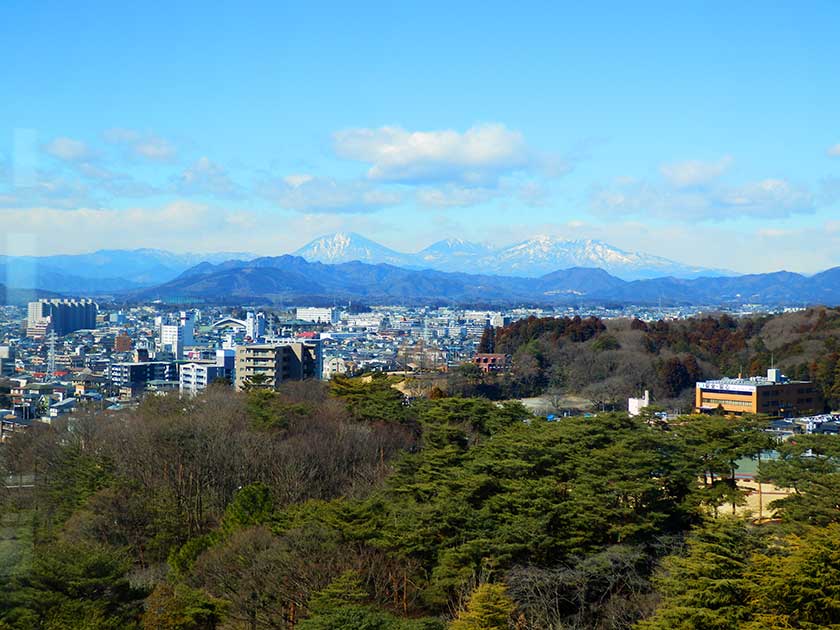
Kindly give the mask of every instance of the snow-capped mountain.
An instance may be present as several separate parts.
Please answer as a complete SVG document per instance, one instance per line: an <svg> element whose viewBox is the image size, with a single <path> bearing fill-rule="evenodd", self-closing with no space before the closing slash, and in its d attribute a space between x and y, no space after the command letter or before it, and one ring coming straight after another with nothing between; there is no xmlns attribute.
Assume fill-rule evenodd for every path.
<svg viewBox="0 0 840 630"><path fill-rule="evenodd" d="M485 244L471 242L460 239L446 239L432 244L419 252L413 255L415 266L416 264L446 271L464 271L464 265L471 265L476 259L480 259L493 253L493 248Z"/></svg>
<svg viewBox="0 0 840 630"><path fill-rule="evenodd" d="M335 264L354 261L359 261L372 264L386 263L398 266L411 266L412 255L403 254L379 244L353 232L347 233L339 232L334 234L321 236L292 253L311 262L321 262L327 264Z"/></svg>
<svg viewBox="0 0 840 630"><path fill-rule="evenodd" d="M569 240L548 236L538 236L509 246L497 247L456 239L441 240L416 253L402 253L381 245L355 233L337 233L316 239L293 253L309 261L333 264L358 260L372 264L385 263L408 268L419 269L427 268L443 271L536 277L562 269L577 267L592 267L602 269L620 278L631 280L669 276L692 278L708 274L731 275L724 271L690 266L658 256L642 253L625 251L598 240Z"/></svg>
<svg viewBox="0 0 840 630"><path fill-rule="evenodd" d="M486 272L492 270L496 273L504 272L527 276L538 276L559 269L574 267L597 267L623 279L637 279L670 276L690 278L712 272L718 274L722 272L687 265L658 256L636 252L628 252L598 240L568 240L542 235L495 251L491 260L482 261Z"/></svg>

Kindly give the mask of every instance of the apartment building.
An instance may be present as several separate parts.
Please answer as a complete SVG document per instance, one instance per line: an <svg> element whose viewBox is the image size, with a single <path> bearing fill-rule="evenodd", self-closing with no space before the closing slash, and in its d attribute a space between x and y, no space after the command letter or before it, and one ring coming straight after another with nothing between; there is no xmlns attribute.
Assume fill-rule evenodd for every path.
<svg viewBox="0 0 840 630"><path fill-rule="evenodd" d="M50 332L54 332L61 337L77 330L92 329L96 328L96 319L98 308L97 304L89 299L42 299L28 304L27 316L27 336L34 338L43 338Z"/></svg>
<svg viewBox="0 0 840 630"><path fill-rule="evenodd" d="M320 340L313 340L304 342L291 340L287 342L245 345L236 347L235 370L235 386L237 390L245 389L249 384L257 381L264 382L264 386L277 388L284 380L302 380L310 378L320 379L323 371Z"/></svg>

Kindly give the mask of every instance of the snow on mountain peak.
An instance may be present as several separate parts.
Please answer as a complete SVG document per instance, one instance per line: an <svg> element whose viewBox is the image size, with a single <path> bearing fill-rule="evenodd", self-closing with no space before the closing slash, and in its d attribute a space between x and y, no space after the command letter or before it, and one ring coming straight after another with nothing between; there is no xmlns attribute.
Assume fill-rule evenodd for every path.
<svg viewBox="0 0 840 630"><path fill-rule="evenodd" d="M624 279L639 279L666 275L693 277L707 270L695 268L654 255L625 251L598 240L590 239L573 240L542 234L509 246L495 247L455 238L441 240L416 253L400 253L353 233L338 232L314 240L294 253L308 260L333 264L357 260L371 264L384 263L410 268L430 268L445 271L527 276L540 276L554 271L576 267L599 268Z"/></svg>

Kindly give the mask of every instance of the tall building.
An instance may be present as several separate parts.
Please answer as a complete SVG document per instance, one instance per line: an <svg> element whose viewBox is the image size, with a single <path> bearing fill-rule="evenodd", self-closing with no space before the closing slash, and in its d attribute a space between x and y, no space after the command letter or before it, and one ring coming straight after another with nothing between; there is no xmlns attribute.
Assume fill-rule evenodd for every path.
<svg viewBox="0 0 840 630"><path fill-rule="evenodd" d="M195 313L192 311L181 311L179 318L179 325L182 330L182 335L183 343L186 347L194 344Z"/></svg>
<svg viewBox="0 0 840 630"><path fill-rule="evenodd" d="M13 376L15 372L15 365L16 355L14 347L8 345L0 346L0 377L4 377Z"/></svg>
<svg viewBox="0 0 840 630"><path fill-rule="evenodd" d="M266 325L265 315L262 313L247 312L245 322L246 328L245 335L253 342L260 342L265 337Z"/></svg>
<svg viewBox="0 0 840 630"><path fill-rule="evenodd" d="M194 345L194 331L195 319L194 312L190 311L181 311L176 323L164 323L163 319L160 320L159 329L158 350L165 353L171 353L177 361L183 357L184 350L186 346Z"/></svg>
<svg viewBox="0 0 840 630"><path fill-rule="evenodd" d="M808 415L823 412L825 404L822 394L814 383L806 381L793 381L783 376L779 369L769 369L766 377L736 378L725 378L697 383L695 393L695 413L712 413L721 412L732 415L763 414L774 416L797 416Z"/></svg>
<svg viewBox="0 0 840 630"><path fill-rule="evenodd" d="M184 345L183 328L178 324L161 324L159 331L159 351L172 354L176 360L181 359L183 355Z"/></svg>
<svg viewBox="0 0 840 630"><path fill-rule="evenodd" d="M27 331L27 336L34 338L43 338L50 332L55 332L58 336L63 336L75 331L95 328L98 308L96 303L89 299L41 299L35 302L30 302L28 306Z"/></svg>
<svg viewBox="0 0 840 630"><path fill-rule="evenodd" d="M235 385L237 390L242 390L250 383L260 380L265 386L275 388L285 380L321 379L322 365L320 339L309 342L291 341L279 343L245 345L236 347L235 370Z"/></svg>

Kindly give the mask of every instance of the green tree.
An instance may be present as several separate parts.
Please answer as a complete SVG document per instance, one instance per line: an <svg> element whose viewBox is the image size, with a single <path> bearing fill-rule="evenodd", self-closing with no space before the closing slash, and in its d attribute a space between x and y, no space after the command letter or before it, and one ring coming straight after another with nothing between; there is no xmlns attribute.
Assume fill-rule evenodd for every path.
<svg viewBox="0 0 840 630"><path fill-rule="evenodd" d="M142 599L145 593L131 587L126 576L130 564L127 557L102 545L84 544L76 545L56 543L36 549L30 571L16 579L9 597L3 621L12 627L51 630L70 628L86 630L115 630L136 627L140 616Z"/></svg>
<svg viewBox="0 0 840 630"><path fill-rule="evenodd" d="M450 625L450 630L507 630L515 608L514 604L503 585L486 583L477 587L468 600L465 610L461 611Z"/></svg>
<svg viewBox="0 0 840 630"><path fill-rule="evenodd" d="M221 529L225 535L229 535L236 531L250 527L269 524L274 514L274 504L269 487L262 483L255 483L241 488L226 509Z"/></svg>
<svg viewBox="0 0 840 630"><path fill-rule="evenodd" d="M334 377L330 382L330 390L333 396L345 401L355 419L370 422L404 422L407 416L403 394L392 386L392 381L383 375L375 375L367 382L362 378L356 378Z"/></svg>
<svg viewBox="0 0 840 630"><path fill-rule="evenodd" d="M436 619L426 619L404 620L371 604L371 598L358 572L350 570L343 573L310 600L309 608L311 615L299 625L300 630L442 630L442 624Z"/></svg>
<svg viewBox="0 0 840 630"><path fill-rule="evenodd" d="M753 620L744 626L745 630L760 630L780 628L840 628L840 525L833 524L823 528L810 528L801 536L792 535L780 540L775 540L764 550L753 558L748 576L753 584L750 604L753 611Z"/></svg>
<svg viewBox="0 0 840 630"><path fill-rule="evenodd" d="M838 435L803 435L779 444L777 448L778 459L761 462L760 479L793 491L787 496L774 501L769 505L781 516L791 521L814 525L826 525L840 520L840 439Z"/></svg>
<svg viewBox="0 0 840 630"><path fill-rule="evenodd" d="M665 560L662 572L656 581L663 599L653 617L636 625L639 630L735 630L749 617L750 611L747 604L751 586L746 574L750 557L757 548L757 540L742 520L722 518L705 524L688 537L686 555L671 556Z"/></svg>
<svg viewBox="0 0 840 630"><path fill-rule="evenodd" d="M274 385L267 374L261 373L257 373L247 376L243 381L243 391L251 391L261 389L268 389L273 388Z"/></svg>
<svg viewBox="0 0 840 630"><path fill-rule="evenodd" d="M476 350L477 353L495 353L495 342L496 332L494 327L486 327L483 332Z"/></svg>
<svg viewBox="0 0 840 630"><path fill-rule="evenodd" d="M146 600L146 609L142 618L142 630L215 630L224 617L225 602L211 597L201 591L182 584L173 585L167 582L161 582Z"/></svg>

